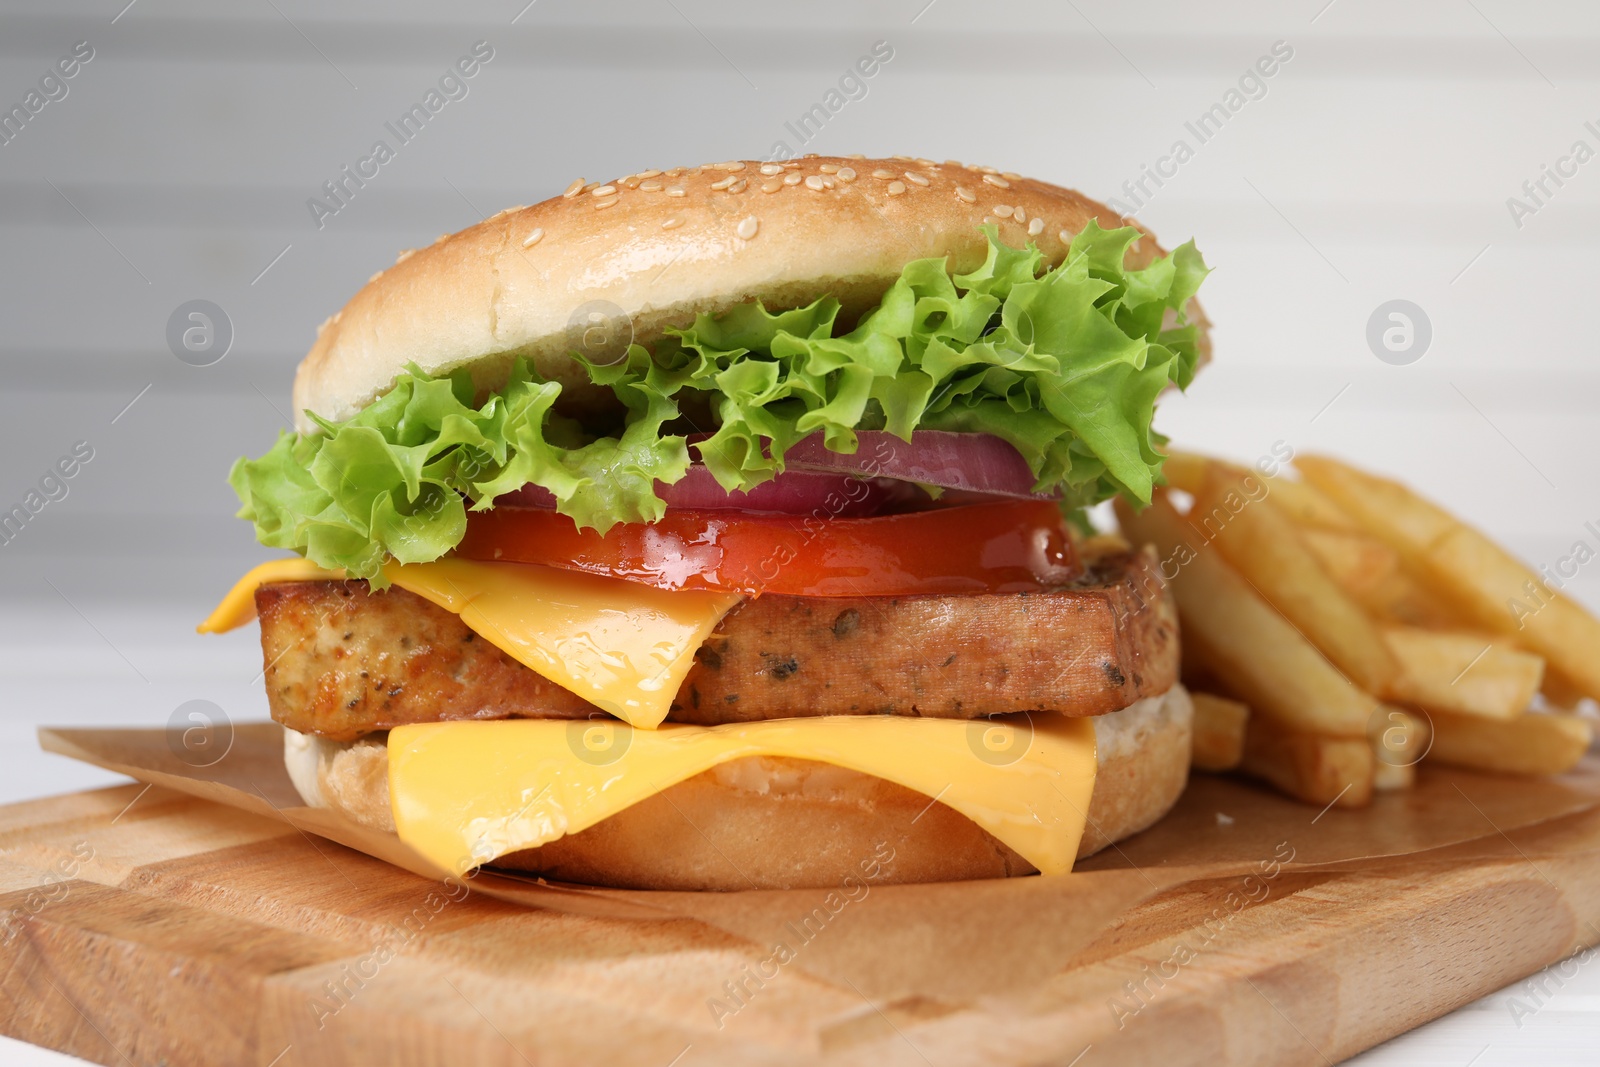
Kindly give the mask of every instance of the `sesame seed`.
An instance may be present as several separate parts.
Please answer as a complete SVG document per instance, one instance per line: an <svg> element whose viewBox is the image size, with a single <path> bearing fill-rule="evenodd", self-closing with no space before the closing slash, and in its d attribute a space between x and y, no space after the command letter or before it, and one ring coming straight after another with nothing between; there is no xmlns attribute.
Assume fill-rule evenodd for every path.
<svg viewBox="0 0 1600 1067"><path fill-rule="evenodd" d="M996 217L985 215L982 220L982 223L986 225L996 225L999 221Z"/></svg>
<svg viewBox="0 0 1600 1067"><path fill-rule="evenodd" d="M662 171L655 169L643 170L634 176L640 179L648 179L657 177L661 175Z"/></svg>
<svg viewBox="0 0 1600 1067"><path fill-rule="evenodd" d="M710 188L717 191L728 189L736 180L734 177L730 176L712 183Z"/></svg>
<svg viewBox="0 0 1600 1067"><path fill-rule="evenodd" d="M783 164L783 169L788 170L795 170L799 168L801 164L799 162L791 161Z"/></svg>
<svg viewBox="0 0 1600 1067"><path fill-rule="evenodd" d="M745 169L745 163L742 161L731 161L721 163L713 164L710 169L728 172L737 172Z"/></svg>
<svg viewBox="0 0 1600 1067"><path fill-rule="evenodd" d="M598 210L615 206L618 202L619 198L613 196L599 199L593 202L593 207Z"/></svg>
<svg viewBox="0 0 1600 1067"><path fill-rule="evenodd" d="M955 191L956 197L966 203L975 203L977 198L973 192L961 186L956 186Z"/></svg>
<svg viewBox="0 0 1600 1067"><path fill-rule="evenodd" d="M599 197L615 195L618 191L616 186L610 184L591 189L591 195Z"/></svg>
<svg viewBox="0 0 1600 1067"><path fill-rule="evenodd" d="M944 165L959 168L966 166L958 160L950 159L945 161Z"/></svg>
<svg viewBox="0 0 1600 1067"><path fill-rule="evenodd" d="M1001 172L1001 176L1010 181L1018 181L1022 180L1020 175L1015 172Z"/></svg>
<svg viewBox="0 0 1600 1067"><path fill-rule="evenodd" d="M1035 217L1029 222L1027 231L1030 236L1038 236L1044 230L1044 222L1041 218Z"/></svg>
<svg viewBox="0 0 1600 1067"><path fill-rule="evenodd" d="M639 188L641 191L652 192L660 191L663 187L661 181L651 180L640 182Z"/></svg>
<svg viewBox="0 0 1600 1067"><path fill-rule="evenodd" d="M907 171L904 176L909 181L921 187L925 187L929 186L930 182L928 178L919 173Z"/></svg>
<svg viewBox="0 0 1600 1067"><path fill-rule="evenodd" d="M640 180L635 176L631 176L621 180L618 184L630 190L638 188L640 184Z"/></svg>
<svg viewBox="0 0 1600 1067"><path fill-rule="evenodd" d="M684 188L680 186L671 186L666 189L666 195L670 197L682 197L686 194Z"/></svg>
<svg viewBox="0 0 1600 1067"><path fill-rule="evenodd" d="M397 255L396 266L404 262L416 253L417 249L404 249ZM542 230L536 232L542 236Z"/></svg>
<svg viewBox="0 0 1600 1067"><path fill-rule="evenodd" d="M765 163L759 169L761 174L767 176L776 175L782 173L783 168L777 164L771 163Z"/></svg>
<svg viewBox="0 0 1600 1067"><path fill-rule="evenodd" d="M817 191L822 191L824 187L823 179L817 175L806 176L804 181L807 188Z"/></svg>
<svg viewBox="0 0 1600 1067"><path fill-rule="evenodd" d="M985 166L981 166L976 169L985 174L999 174L996 168Z"/></svg>
<svg viewBox="0 0 1600 1067"><path fill-rule="evenodd" d="M991 210L992 214L1000 218L1011 218L1014 213L1014 209L1011 205L995 205Z"/></svg>
<svg viewBox="0 0 1600 1067"><path fill-rule="evenodd" d="M529 233L522 243L523 248L530 247L538 243L544 235L543 228L536 228Z"/></svg>
<svg viewBox="0 0 1600 1067"><path fill-rule="evenodd" d="M897 180L889 183L887 190L888 195L893 196L903 195L907 190L905 183Z"/></svg>
<svg viewBox="0 0 1600 1067"><path fill-rule="evenodd" d="M825 163L819 166L819 170L824 174L836 174L839 169L839 164Z"/></svg>
<svg viewBox="0 0 1600 1067"><path fill-rule="evenodd" d="M984 173L982 181L999 188L1006 189L1010 189L1010 182L994 173Z"/></svg>
<svg viewBox="0 0 1600 1067"><path fill-rule="evenodd" d="M845 158L857 160L863 160L867 158L864 154L858 153L851 154L848 154Z"/></svg>
<svg viewBox="0 0 1600 1067"><path fill-rule="evenodd" d="M662 229L672 229L682 225L683 219L678 216L672 216L662 221L661 226Z"/></svg>
<svg viewBox="0 0 1600 1067"><path fill-rule="evenodd" d="M783 180L783 184L789 186L798 185L805 177L796 171L791 171L784 176Z"/></svg>
<svg viewBox="0 0 1600 1067"><path fill-rule="evenodd" d="M596 182L589 182L583 187L584 191L589 191L594 189L602 183Z"/></svg>
<svg viewBox="0 0 1600 1067"><path fill-rule="evenodd" d="M872 177L881 180L888 180L896 178L896 172L882 168L877 168L872 173Z"/></svg>
<svg viewBox="0 0 1600 1067"><path fill-rule="evenodd" d="M1064 229L1059 231L1057 237L1064 244L1070 244L1073 236L1066 230Z"/></svg>
<svg viewBox="0 0 1600 1067"><path fill-rule="evenodd" d="M772 178L763 183L761 187L762 191L766 193L773 193L778 191L785 185L782 181L776 178Z"/></svg>
<svg viewBox="0 0 1600 1067"><path fill-rule="evenodd" d="M846 166L839 169L836 176L839 180L847 183L855 180L857 176L856 172L853 168Z"/></svg>
<svg viewBox="0 0 1600 1067"><path fill-rule="evenodd" d="M759 228L759 220L754 216L749 216L739 222L736 229L737 236L742 239L748 241L755 237Z"/></svg>
<svg viewBox="0 0 1600 1067"><path fill-rule="evenodd" d="M894 155L889 157L899 161L914 161L913 158L907 155Z"/></svg>
<svg viewBox="0 0 1600 1067"><path fill-rule="evenodd" d="M1020 224L1027 221L1025 210L1022 206L1018 205L1015 209L1013 218Z"/></svg>
<svg viewBox="0 0 1600 1067"><path fill-rule="evenodd" d="M570 199L576 196L582 191L587 181L581 177L576 179L566 187L562 195L565 198Z"/></svg>

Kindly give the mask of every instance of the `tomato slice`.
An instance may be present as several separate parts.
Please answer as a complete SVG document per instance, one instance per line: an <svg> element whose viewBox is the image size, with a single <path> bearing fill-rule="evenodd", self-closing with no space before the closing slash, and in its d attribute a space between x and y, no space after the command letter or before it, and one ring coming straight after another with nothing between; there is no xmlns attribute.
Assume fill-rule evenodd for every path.
<svg viewBox="0 0 1600 1067"><path fill-rule="evenodd" d="M469 516L466 534L456 551L461 557L546 565L617 577L667 589L693 589L829 597L1036 591L1073 580L1083 571L1056 505L1046 501L1009 501L968 505L870 518L842 518L669 508L662 520L649 524L619 524L603 535L591 529L580 530L570 518L546 509L501 506Z"/></svg>

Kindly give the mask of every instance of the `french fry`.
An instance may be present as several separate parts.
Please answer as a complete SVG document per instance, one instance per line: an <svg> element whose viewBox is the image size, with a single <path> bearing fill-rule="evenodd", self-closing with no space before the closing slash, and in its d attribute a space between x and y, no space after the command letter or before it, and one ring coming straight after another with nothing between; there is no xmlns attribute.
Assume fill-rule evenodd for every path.
<svg viewBox="0 0 1600 1067"><path fill-rule="evenodd" d="M1295 459L1295 466L1305 480L1331 500L1363 529L1389 544L1407 558L1417 556L1459 524L1449 513L1422 499L1398 483L1368 474L1326 457L1300 456Z"/></svg>
<svg viewBox="0 0 1600 1067"><path fill-rule="evenodd" d="M1541 689L1544 698L1550 706L1574 712L1585 696L1580 690L1558 672L1547 666Z"/></svg>
<svg viewBox="0 0 1600 1067"><path fill-rule="evenodd" d="M1232 568L1329 659L1347 678L1368 692L1382 692L1401 669L1385 641L1362 608L1323 570L1316 556L1300 538L1293 523L1280 511L1261 478L1211 469L1188 517L1190 524L1220 550Z"/></svg>
<svg viewBox="0 0 1600 1067"><path fill-rule="evenodd" d="M1174 451L1167 456L1162 464L1162 473L1169 486L1192 494L1197 492L1204 483L1208 471L1219 461L1193 453Z"/></svg>
<svg viewBox="0 0 1600 1067"><path fill-rule="evenodd" d="M1275 476L1267 480L1271 493L1281 509L1296 523L1304 527L1329 531L1355 533L1360 531L1360 525L1320 491L1309 483L1282 476Z"/></svg>
<svg viewBox="0 0 1600 1067"><path fill-rule="evenodd" d="M1262 478L1285 512L1297 525L1328 531L1358 533L1362 527L1322 493L1306 482L1280 475ZM1248 466L1184 451L1173 451L1163 461L1162 472L1169 486L1193 494L1199 493L1209 472L1219 471L1242 476L1254 473Z"/></svg>
<svg viewBox="0 0 1600 1067"><path fill-rule="evenodd" d="M1194 711L1193 718L1191 766L1197 770L1219 772L1236 768L1242 759L1245 731L1249 713L1248 706L1240 702L1203 692L1193 692L1191 696Z"/></svg>
<svg viewBox="0 0 1600 1067"><path fill-rule="evenodd" d="M1432 715L1434 735L1429 757L1444 763L1480 770L1518 775L1553 775L1569 770L1581 759L1593 740L1593 727L1590 720L1568 715L1530 713L1505 721L1440 712Z"/></svg>
<svg viewBox="0 0 1600 1067"><path fill-rule="evenodd" d="M1437 710L1504 720L1514 719L1527 710L1545 675L1543 658L1513 647L1497 636L1478 633L1439 631L1388 625L1381 631L1402 669L1379 694L1386 699Z"/></svg>
<svg viewBox="0 0 1600 1067"><path fill-rule="evenodd" d="M1375 792L1390 792L1407 790L1414 787L1416 774L1414 764L1387 764L1380 758L1375 760L1373 776L1373 788Z"/></svg>
<svg viewBox="0 0 1600 1067"><path fill-rule="evenodd" d="M1479 624L1514 637L1519 645L1540 654L1583 694L1600 699L1600 621L1568 598L1550 589L1534 573L1486 537L1395 482L1363 473L1327 458L1303 457L1296 461L1304 476L1358 520L1366 529L1395 548L1428 583L1466 611Z"/></svg>
<svg viewBox="0 0 1600 1067"><path fill-rule="evenodd" d="M1600 699L1600 621L1571 599L1540 584L1534 573L1475 530L1462 526L1435 546L1430 554L1434 572L1440 582L1454 581L1462 600L1472 599L1472 606L1479 617L1495 625L1523 647L1540 654L1586 695Z"/></svg>
<svg viewBox="0 0 1600 1067"><path fill-rule="evenodd" d="M1300 537L1317 557L1331 578L1372 617L1399 624L1448 628L1461 625L1459 613L1453 612L1419 584L1403 567L1399 554L1388 545L1368 534L1300 527Z"/></svg>
<svg viewBox="0 0 1600 1067"><path fill-rule="evenodd" d="M1300 538L1316 556L1326 572L1351 596L1365 603L1400 573L1400 558L1397 552L1379 540L1363 533L1312 528L1301 528Z"/></svg>
<svg viewBox="0 0 1600 1067"><path fill-rule="evenodd" d="M1460 612L1452 609L1402 567L1393 578L1362 601L1364 607L1375 616L1398 624L1443 629L1459 628L1466 622Z"/></svg>
<svg viewBox="0 0 1600 1067"><path fill-rule="evenodd" d="M1368 738L1333 738L1289 730L1264 716L1252 716L1247 727L1241 769L1252 776L1265 780L1295 798L1311 804L1358 808L1371 803L1376 761Z"/></svg>
<svg viewBox="0 0 1600 1067"><path fill-rule="evenodd" d="M1121 534L1114 533L1098 533L1090 537L1085 538L1077 544L1078 554L1085 559L1093 559L1100 556L1128 550L1129 546Z"/></svg>
<svg viewBox="0 0 1600 1067"><path fill-rule="evenodd" d="M1252 720L1266 714L1292 728L1333 737L1362 739L1364 752L1367 723L1377 706L1376 700L1353 685L1324 656L1228 566L1217 551L1193 547L1200 542L1192 529L1160 494L1152 505L1137 515L1119 499L1117 506L1120 523L1132 542L1157 545L1161 572L1170 582L1177 600L1186 643L1193 634L1203 635L1203 667L1215 675L1229 692L1243 699L1253 710Z"/></svg>
<svg viewBox="0 0 1600 1067"><path fill-rule="evenodd" d="M1432 727L1426 716L1390 706L1384 704L1379 715L1375 715L1369 724L1369 736L1377 763L1375 767L1375 788L1381 790L1407 788L1414 775L1411 770L1427 753L1432 742Z"/></svg>
<svg viewBox="0 0 1600 1067"><path fill-rule="evenodd" d="M1316 489L1305 482L1277 475L1262 478L1285 512L1295 523L1306 527L1332 531L1356 533L1360 531L1359 525ZM1254 471L1242 465L1189 452L1173 451L1164 460L1162 469L1168 485L1191 494L1199 494L1210 472L1219 471L1238 476L1253 475Z"/></svg>
<svg viewBox="0 0 1600 1067"><path fill-rule="evenodd" d="M1205 646L1204 636L1196 631L1180 633L1181 656L1180 669L1180 680L1192 692L1202 691L1227 694L1228 690L1211 666L1221 658L1213 651Z"/></svg>

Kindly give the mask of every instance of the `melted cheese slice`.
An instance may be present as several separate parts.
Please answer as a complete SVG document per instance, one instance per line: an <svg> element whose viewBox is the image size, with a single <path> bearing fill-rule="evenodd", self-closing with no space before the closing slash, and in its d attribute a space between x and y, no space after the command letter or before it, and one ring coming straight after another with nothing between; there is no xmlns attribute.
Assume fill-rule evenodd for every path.
<svg viewBox="0 0 1600 1067"><path fill-rule="evenodd" d="M632 725L653 729L664 720L700 645L741 596L697 591L667 591L622 580L533 565L448 559L422 564L387 564L383 571L392 583L459 615L466 625L530 669ZM262 564L243 576L198 630L216 634L246 624L255 616L254 595L260 584L344 578L343 572L325 570L300 558Z"/></svg>
<svg viewBox="0 0 1600 1067"><path fill-rule="evenodd" d="M388 739L390 796L399 837L440 869L458 874L517 850L531 848L583 830L662 790L725 762L747 756L780 756L831 764L891 781L938 800L972 820L1047 875L1070 871L1083 832L1097 769L1093 721L1049 714L1031 724L1024 718L970 721L886 716L848 716L774 720L703 727L669 723L651 732L608 721L514 720L417 724L393 728Z"/></svg>
<svg viewBox="0 0 1600 1067"><path fill-rule="evenodd" d="M196 629L200 634L220 634L246 625L256 617L255 594L259 586L281 582L330 580L342 580L345 576L342 571L327 570L303 558L296 557L270 561L256 566L239 579L208 616Z"/></svg>

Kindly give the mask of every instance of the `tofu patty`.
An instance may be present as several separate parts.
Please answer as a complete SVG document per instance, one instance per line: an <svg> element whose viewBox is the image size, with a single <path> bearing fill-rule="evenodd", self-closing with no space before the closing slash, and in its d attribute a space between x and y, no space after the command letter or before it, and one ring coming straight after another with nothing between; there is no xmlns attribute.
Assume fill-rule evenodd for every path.
<svg viewBox="0 0 1600 1067"><path fill-rule="evenodd" d="M703 724L823 715L876 713L965 719L1025 711L1053 711L1072 716L1103 715L1168 690L1177 678L1179 651L1176 609L1149 550L1102 555L1072 584L1040 593L851 598L758 597L735 606L701 648L673 704L669 721ZM256 594L271 715L290 729L343 741L408 723L499 718L583 718L600 714L597 708L519 663L463 624L456 615L398 587L373 593L364 581L311 581L263 585Z"/></svg>

